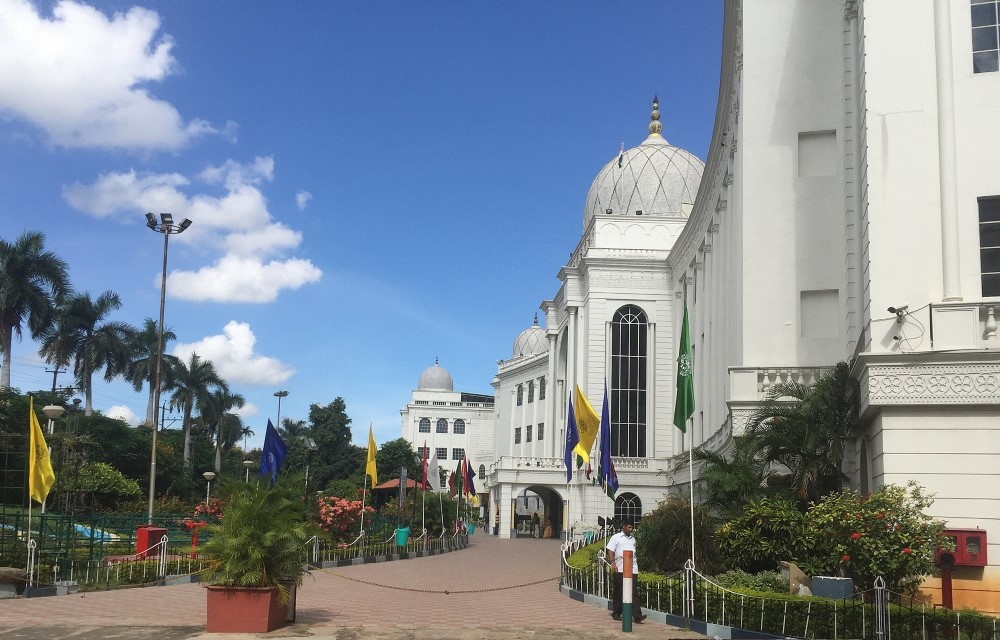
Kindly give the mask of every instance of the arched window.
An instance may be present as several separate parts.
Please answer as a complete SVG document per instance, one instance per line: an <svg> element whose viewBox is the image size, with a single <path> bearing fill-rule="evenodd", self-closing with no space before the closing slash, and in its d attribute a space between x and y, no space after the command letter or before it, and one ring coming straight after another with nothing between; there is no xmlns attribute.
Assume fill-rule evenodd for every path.
<svg viewBox="0 0 1000 640"><path fill-rule="evenodd" d="M419 422L419 433L430 433L430 420L426 418L422 418Z"/></svg>
<svg viewBox="0 0 1000 640"><path fill-rule="evenodd" d="M448 433L448 424L446 419L442 418L437 420L436 427L436 433Z"/></svg>
<svg viewBox="0 0 1000 640"><path fill-rule="evenodd" d="M527 403L533 403L534 399L534 392L535 388L534 385L534 381L528 381L528 396Z"/></svg>
<svg viewBox="0 0 1000 640"><path fill-rule="evenodd" d="M453 434L465 434L465 424L464 420L460 419L456 419L453 424Z"/></svg>
<svg viewBox="0 0 1000 640"><path fill-rule="evenodd" d="M546 379L543 377L539 379L539 400L544 400L546 397Z"/></svg>
<svg viewBox="0 0 1000 640"><path fill-rule="evenodd" d="M613 456L628 457L646 457L646 435L648 327L646 313L636 305L626 305L615 312L612 323L610 402L611 408L611 451Z"/></svg>
<svg viewBox="0 0 1000 640"><path fill-rule="evenodd" d="M516 402L517 406L522 406L523 402L524 390L523 385L517 385L517 398Z"/></svg>
<svg viewBox="0 0 1000 640"><path fill-rule="evenodd" d="M480 483L484 482L486 471L485 465L481 464L478 471L479 475Z"/></svg>
<svg viewBox="0 0 1000 640"><path fill-rule="evenodd" d="M614 513L616 519L622 524L631 522L633 525L637 525L642 516L642 506L641 499L636 495L632 493L624 493L616 496Z"/></svg>

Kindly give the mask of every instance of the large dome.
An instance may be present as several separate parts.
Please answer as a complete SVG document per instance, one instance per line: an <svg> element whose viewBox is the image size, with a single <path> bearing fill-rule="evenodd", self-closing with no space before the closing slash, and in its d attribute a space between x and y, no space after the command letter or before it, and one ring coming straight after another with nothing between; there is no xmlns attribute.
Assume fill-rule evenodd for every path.
<svg viewBox="0 0 1000 640"><path fill-rule="evenodd" d="M611 215L646 216L687 216L682 205L693 203L698 190L705 163L688 151L670 145L660 134L662 126L659 121L658 99L654 98L648 137L637 147L623 151L604 166L593 182L587 196L583 222L585 230L595 215L606 214L610 209Z"/></svg>
<svg viewBox="0 0 1000 640"><path fill-rule="evenodd" d="M440 367L436 359L435 364L431 367L425 370L420 376L418 382L418 390L438 390L453 391L453 381L449 372L445 369Z"/></svg>
<svg viewBox="0 0 1000 640"><path fill-rule="evenodd" d="M515 358L526 355L532 355L544 353L548 350L548 343L546 332L538 326L538 319L536 313L533 326L521 332L516 339L513 346L513 356Z"/></svg>

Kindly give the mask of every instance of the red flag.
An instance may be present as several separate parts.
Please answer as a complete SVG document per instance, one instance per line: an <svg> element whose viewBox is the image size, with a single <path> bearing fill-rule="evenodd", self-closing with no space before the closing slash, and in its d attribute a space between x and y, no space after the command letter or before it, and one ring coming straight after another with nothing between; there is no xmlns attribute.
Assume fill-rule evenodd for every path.
<svg viewBox="0 0 1000 640"><path fill-rule="evenodd" d="M428 450L427 445L425 439L425 444L423 454L422 464L423 476L422 489L426 491L428 487Z"/></svg>

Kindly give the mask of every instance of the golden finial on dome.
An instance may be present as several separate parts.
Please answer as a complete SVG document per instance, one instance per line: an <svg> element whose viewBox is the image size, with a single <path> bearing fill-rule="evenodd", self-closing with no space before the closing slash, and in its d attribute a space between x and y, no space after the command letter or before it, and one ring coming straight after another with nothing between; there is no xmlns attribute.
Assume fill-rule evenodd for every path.
<svg viewBox="0 0 1000 640"><path fill-rule="evenodd" d="M658 98L654 93L653 108L650 117L651 117L651 121L648 127L650 134L654 136L658 136L662 130L662 125L659 121L660 117L659 104Z"/></svg>

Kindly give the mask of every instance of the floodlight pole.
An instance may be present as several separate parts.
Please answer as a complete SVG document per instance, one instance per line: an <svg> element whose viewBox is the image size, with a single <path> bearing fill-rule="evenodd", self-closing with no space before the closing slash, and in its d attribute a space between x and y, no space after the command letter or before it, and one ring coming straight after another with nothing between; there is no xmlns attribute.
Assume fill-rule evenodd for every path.
<svg viewBox="0 0 1000 640"><path fill-rule="evenodd" d="M147 227L154 231L162 234L164 239L159 313L158 336L154 382L154 412L159 413L161 383L164 327L165 295L168 249L169 236L181 233L191 225L190 219L185 219L179 224L174 224L172 215L168 213L161 213L159 223L153 213L146 213ZM152 444L148 504L148 524L153 525L154 500L156 476L157 444L159 427L155 414L152 428Z"/></svg>

